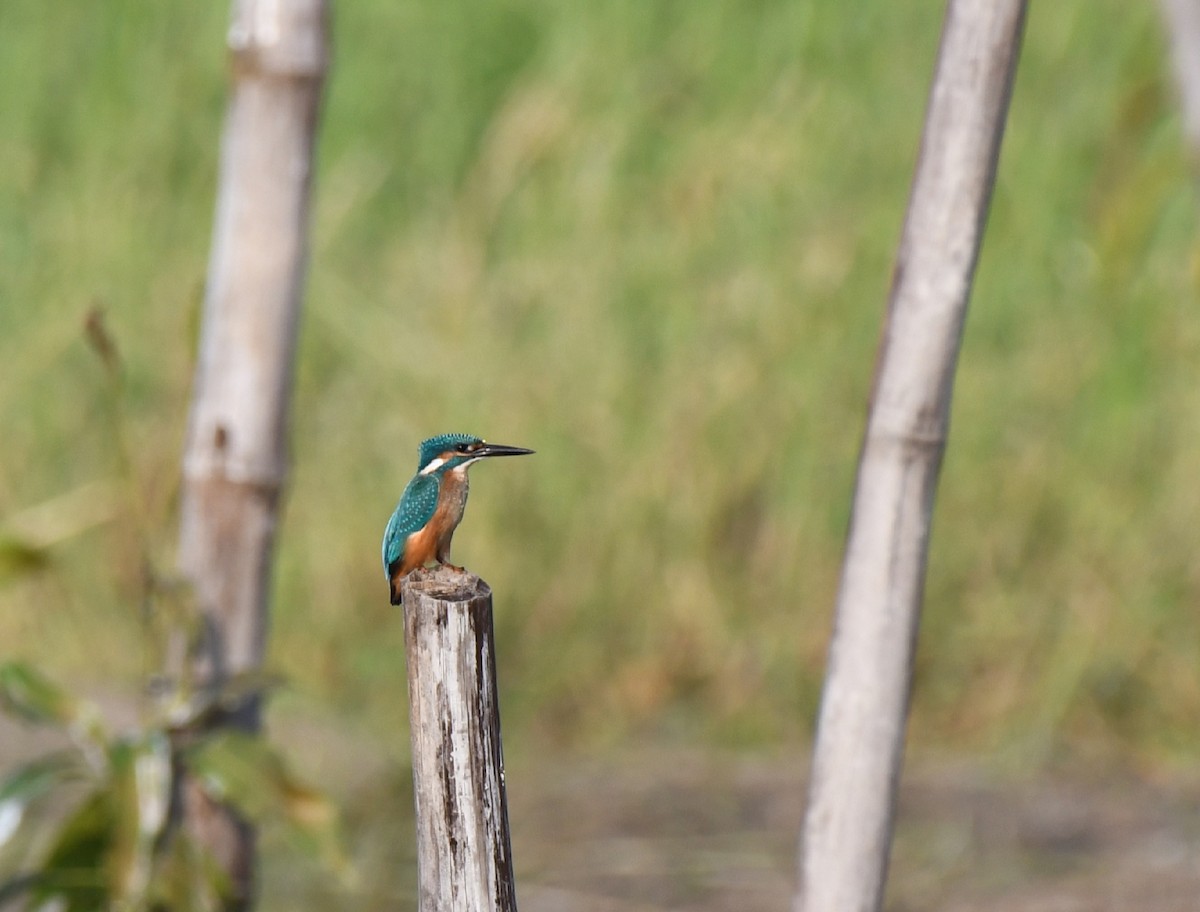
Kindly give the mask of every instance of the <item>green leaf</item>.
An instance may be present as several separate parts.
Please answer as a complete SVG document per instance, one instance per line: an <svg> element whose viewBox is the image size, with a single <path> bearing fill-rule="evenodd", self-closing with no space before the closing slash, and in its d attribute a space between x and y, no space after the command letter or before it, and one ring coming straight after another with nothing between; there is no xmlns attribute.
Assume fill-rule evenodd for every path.
<svg viewBox="0 0 1200 912"><path fill-rule="evenodd" d="M34 723L52 725L65 729L81 748L85 757L96 765L102 763L108 741L97 711L92 704L78 699L49 679L31 665L16 660L0 664L0 704L10 713Z"/></svg>
<svg viewBox="0 0 1200 912"><path fill-rule="evenodd" d="M48 755L25 764L10 772L0 783L0 849L5 849L19 831L30 806L58 786L81 775L80 757L73 752L64 751Z"/></svg>
<svg viewBox="0 0 1200 912"><path fill-rule="evenodd" d="M188 752L186 762L189 769L200 779L211 796L218 801L232 804L250 818L260 820L271 818L305 821L324 819L328 813L328 803L316 792L299 783L289 772L281 755L262 738L241 732L227 731L213 736Z"/></svg>
<svg viewBox="0 0 1200 912"><path fill-rule="evenodd" d="M186 766L215 801L229 804L254 822L276 822L283 825L291 838L344 876L349 876L349 863L342 852L338 816L332 802L321 792L300 781L288 768L280 752L259 737L236 731L224 731L202 742L188 752L185 760Z"/></svg>
<svg viewBox="0 0 1200 912"><path fill-rule="evenodd" d="M102 789L90 794L63 823L32 888L34 908L44 902L54 900L61 904L55 906L62 912L94 912L108 907L108 893L105 874L105 865L113 834L112 804L108 793Z"/></svg>
<svg viewBox="0 0 1200 912"><path fill-rule="evenodd" d="M30 665L16 661L9 661L0 666L0 700L9 712L34 723L67 726L81 717L82 707L77 700Z"/></svg>

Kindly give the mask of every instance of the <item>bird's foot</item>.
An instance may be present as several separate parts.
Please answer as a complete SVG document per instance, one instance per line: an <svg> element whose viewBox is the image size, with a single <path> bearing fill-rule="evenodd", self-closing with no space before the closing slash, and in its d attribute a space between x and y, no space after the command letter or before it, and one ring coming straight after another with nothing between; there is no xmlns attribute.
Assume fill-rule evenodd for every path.
<svg viewBox="0 0 1200 912"><path fill-rule="evenodd" d="M455 565L446 561L439 561L440 566L458 573L463 573L467 572L464 567Z"/></svg>

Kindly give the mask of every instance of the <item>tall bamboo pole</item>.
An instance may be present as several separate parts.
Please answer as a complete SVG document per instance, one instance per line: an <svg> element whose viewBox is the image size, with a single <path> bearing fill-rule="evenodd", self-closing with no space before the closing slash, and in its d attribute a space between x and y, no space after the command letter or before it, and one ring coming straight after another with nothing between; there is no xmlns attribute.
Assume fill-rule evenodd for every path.
<svg viewBox="0 0 1200 912"><path fill-rule="evenodd" d="M263 661L268 619L267 598L278 503L287 470L286 429L295 344L307 255L308 215L315 128L327 57L327 0L234 0L228 38L233 84L221 148L219 185L198 364L183 463L179 568L193 588L204 626L202 641L192 659L192 676L202 688L218 689L233 676L257 670ZM231 908L244 908L252 902L254 841L251 829L226 809L213 806L197 787L184 788L185 823L213 854L233 885ZM260 726L258 699L250 699L222 722L252 731Z"/></svg>
<svg viewBox="0 0 1200 912"><path fill-rule="evenodd" d="M1159 0L1170 45L1185 132L1194 167L1200 170L1200 0Z"/></svg>
<svg viewBox="0 0 1200 912"><path fill-rule="evenodd" d="M1025 0L949 0L916 171L896 263L860 461L819 720L809 800L799 860L800 883L795 905L797 912L874 912L881 907L886 873L936 482L946 441L953 378L965 314L992 188L1025 14Z"/></svg>

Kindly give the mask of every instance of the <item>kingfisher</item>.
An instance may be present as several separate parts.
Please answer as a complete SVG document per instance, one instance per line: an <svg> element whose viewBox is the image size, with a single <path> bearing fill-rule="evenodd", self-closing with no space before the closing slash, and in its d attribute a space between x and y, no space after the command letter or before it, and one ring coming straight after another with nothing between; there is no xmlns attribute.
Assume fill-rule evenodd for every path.
<svg viewBox="0 0 1200 912"><path fill-rule="evenodd" d="M478 460L491 457L534 454L530 449L489 443L472 435L451 433L432 437L422 442L419 448L418 470L406 487L387 525L382 542L382 561L390 587L391 605L401 604L401 581L410 572L434 560L457 571L463 570L449 562L452 537L463 516L469 489L468 468Z"/></svg>

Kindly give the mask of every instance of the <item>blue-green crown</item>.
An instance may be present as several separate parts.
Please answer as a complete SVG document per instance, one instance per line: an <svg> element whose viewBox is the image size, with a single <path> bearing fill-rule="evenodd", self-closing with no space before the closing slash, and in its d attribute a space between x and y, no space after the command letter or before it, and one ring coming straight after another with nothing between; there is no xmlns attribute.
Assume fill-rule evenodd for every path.
<svg viewBox="0 0 1200 912"><path fill-rule="evenodd" d="M482 440L474 435L453 433L437 435L422 442L419 448L419 454L418 471L425 469L432 461L448 450L453 450L457 447L482 444Z"/></svg>

